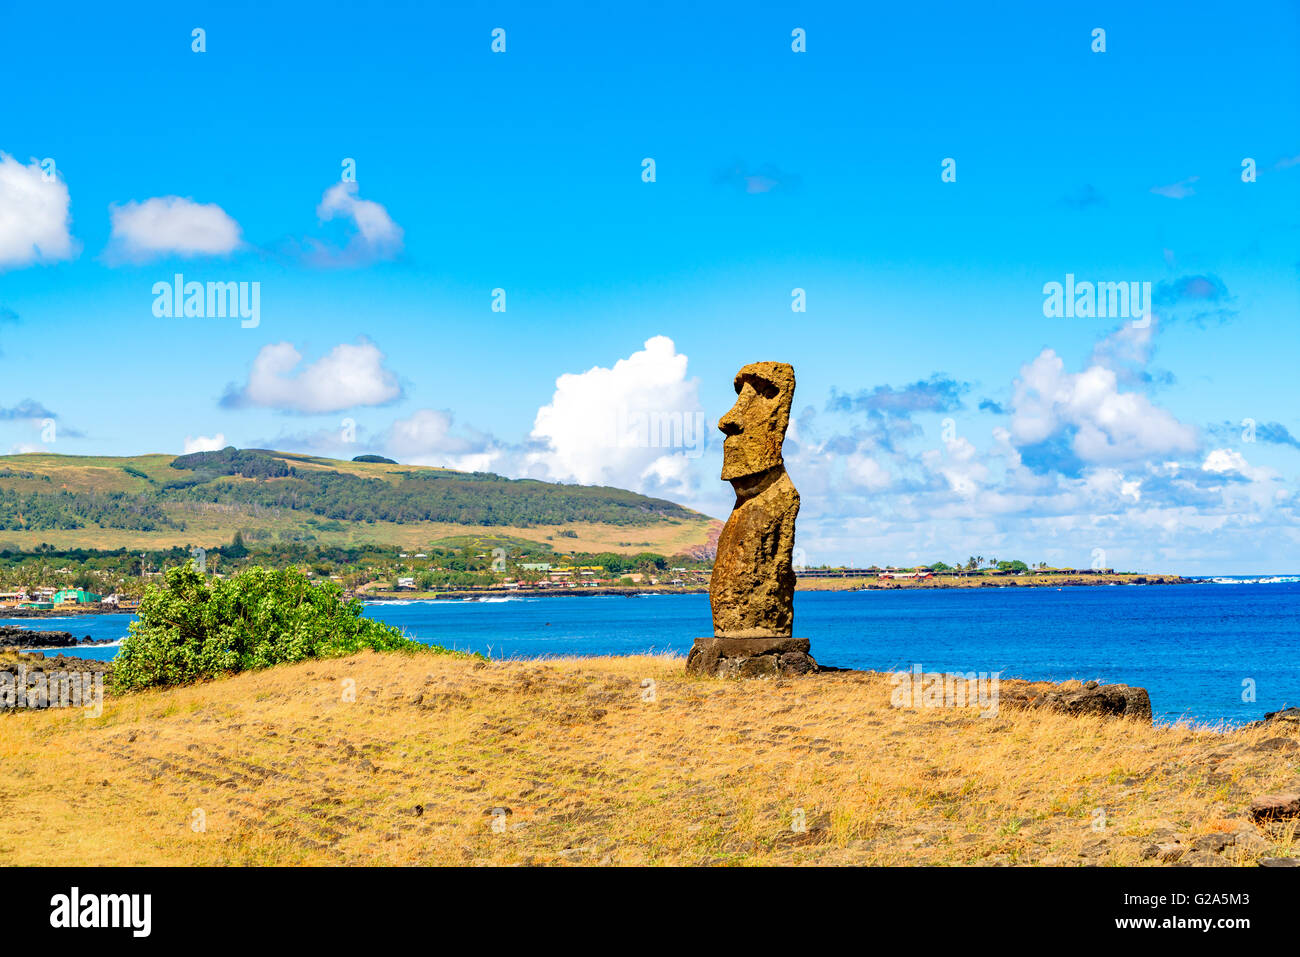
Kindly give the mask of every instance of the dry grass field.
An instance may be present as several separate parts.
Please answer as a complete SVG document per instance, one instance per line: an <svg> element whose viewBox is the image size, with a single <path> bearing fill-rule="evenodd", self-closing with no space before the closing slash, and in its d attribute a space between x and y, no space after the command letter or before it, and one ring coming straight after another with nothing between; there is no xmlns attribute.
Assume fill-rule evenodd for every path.
<svg viewBox="0 0 1300 957"><path fill-rule="evenodd" d="M296 664L189 687L108 699L98 719L71 709L0 714L0 864L323 864L685 864L1246 864L1298 852L1296 822L1257 827L1246 812L1254 796L1295 788L1300 776L1300 737L1273 726L1229 733L1003 708L992 718L961 707L909 710L892 707L887 675L843 673L774 681L730 682L686 677L679 657L636 657L505 662L447 656L366 653L351 658Z"/></svg>

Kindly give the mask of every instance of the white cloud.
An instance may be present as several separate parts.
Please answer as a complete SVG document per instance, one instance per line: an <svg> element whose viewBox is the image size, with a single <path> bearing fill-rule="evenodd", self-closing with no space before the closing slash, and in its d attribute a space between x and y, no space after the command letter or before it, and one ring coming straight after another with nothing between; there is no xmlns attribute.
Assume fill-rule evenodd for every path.
<svg viewBox="0 0 1300 957"><path fill-rule="evenodd" d="M216 204L201 204L187 198L169 196L151 198L141 202L132 201L120 206L110 206L111 232L109 248L109 258L139 261L170 255L186 257L227 255L241 247L241 231L238 223Z"/></svg>
<svg viewBox="0 0 1300 957"><path fill-rule="evenodd" d="M389 431L386 446L389 454L405 463L443 467L466 471L491 471L503 453L489 437L476 433L470 436L454 435L452 431L454 419L450 412L431 409L419 409L408 418L395 421Z"/></svg>
<svg viewBox="0 0 1300 957"><path fill-rule="evenodd" d="M183 450L185 454L208 451L218 451L226 447L227 443L223 433L218 433L210 437L201 435L185 437Z"/></svg>
<svg viewBox="0 0 1300 957"><path fill-rule="evenodd" d="M1182 422L1147 396L1144 364L1152 353L1152 329L1124 327L1100 341L1082 371L1070 374L1057 354L1047 349L1021 367L1006 420L986 433L964 418L962 435L945 441L937 417L916 416L913 430L886 444L855 415L832 405L814 415L810 408L799 412L800 442L786 457L803 500L797 542L811 562L904 563L963 560L971 553L1086 567L1096 548L1105 548L1108 564L1138 570L1194 572L1269 571L1285 567L1300 545L1300 497L1275 470L1246 462L1251 450L1202 450L1200 431Z"/></svg>
<svg viewBox="0 0 1300 957"><path fill-rule="evenodd" d="M1276 473L1270 469L1252 467L1240 452L1226 448L1210 450L1201 466L1202 471L1215 474L1226 475L1233 473L1252 480L1272 478Z"/></svg>
<svg viewBox="0 0 1300 957"><path fill-rule="evenodd" d="M530 437L545 448L524 456L530 474L586 484L600 484L665 494L688 494L693 491L694 461L703 453L710 424L701 410L697 380L687 378L687 356L677 353L673 341L662 335L646 340L643 349L615 362L612 368L594 367L585 372L560 375L551 402L538 410Z"/></svg>
<svg viewBox="0 0 1300 957"><path fill-rule="evenodd" d="M0 152L0 269L74 258L78 247L70 234L70 195L66 184L56 175L48 178L35 158L26 166L7 154Z"/></svg>
<svg viewBox="0 0 1300 957"><path fill-rule="evenodd" d="M1214 449L1207 456L1202 465L1202 470L1215 473L1223 473L1235 471L1244 471L1246 467L1246 461L1240 453L1230 449Z"/></svg>
<svg viewBox="0 0 1300 957"><path fill-rule="evenodd" d="M393 258L402 251L404 231L393 220L384 206L371 200L364 200L359 197L357 182L338 182L326 190L316 210L318 218L323 222L338 218L349 220L355 230L344 249L335 249L311 240L312 258L322 265L348 265L372 260Z"/></svg>
<svg viewBox="0 0 1300 957"><path fill-rule="evenodd" d="M932 449L922 454L921 460L926 467L944 478L952 492L965 499L971 498L988 479L990 474L988 467L979 460L975 446L963 436L944 442L944 454Z"/></svg>
<svg viewBox="0 0 1300 957"><path fill-rule="evenodd" d="M1144 460L1151 456L1193 452L1198 444L1196 429L1184 424L1139 393L1119 391L1116 371L1096 364L1077 374L1066 373L1062 359L1051 349L1045 349L1033 361L1023 366L1014 386L1011 432L1013 440L1019 447L1041 442L1068 431L1073 431L1071 442L1075 454L1086 463L1111 463Z"/></svg>
<svg viewBox="0 0 1300 957"><path fill-rule="evenodd" d="M308 414L333 412L359 406L378 406L397 400L402 396L402 390L395 374L384 367L385 355L371 342L363 337L354 344L340 344L315 362L300 368L303 356L290 342L265 345L255 358L246 385L238 389L231 387L221 401L223 406L233 408L253 406Z"/></svg>
<svg viewBox="0 0 1300 957"><path fill-rule="evenodd" d="M891 472L870 455L855 451L846 458L846 473L851 482L870 491L879 491L887 488L893 484L894 478Z"/></svg>

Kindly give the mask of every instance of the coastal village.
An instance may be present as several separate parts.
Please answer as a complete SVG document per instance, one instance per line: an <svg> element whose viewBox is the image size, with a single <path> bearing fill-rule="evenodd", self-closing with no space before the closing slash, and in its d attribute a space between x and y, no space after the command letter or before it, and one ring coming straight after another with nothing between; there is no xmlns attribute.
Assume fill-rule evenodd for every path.
<svg viewBox="0 0 1300 957"><path fill-rule="evenodd" d="M74 611L79 610L134 610L139 601L114 594L103 595L80 588L57 588L45 586L0 593L0 610Z"/></svg>
<svg viewBox="0 0 1300 957"><path fill-rule="evenodd" d="M707 563L618 571L603 565L505 559L489 568L490 552L478 553L484 561L474 581L429 585L427 573L447 571L437 559L425 553L400 552L393 563L366 582L347 581L340 575L302 565L301 570L307 577L340 585L345 597L364 600L427 597L467 597L486 594L632 594L640 592L700 592L708 589L712 570ZM1111 568L1053 568L1041 563L1031 568L1019 562L984 565L983 560L973 560L960 568L939 563L908 568L891 566L794 568L800 590L869 590L902 587L955 587L1111 584L1116 583L1154 584L1184 581L1177 576L1117 573ZM102 612L133 612L139 607L139 594L101 593L82 587L46 585L11 586L12 590L0 592L0 618L8 611L16 615L51 615ZM145 582L160 582L163 570L152 570L141 575ZM218 579L226 576L210 569L209 573ZM71 578L71 568L58 570Z"/></svg>

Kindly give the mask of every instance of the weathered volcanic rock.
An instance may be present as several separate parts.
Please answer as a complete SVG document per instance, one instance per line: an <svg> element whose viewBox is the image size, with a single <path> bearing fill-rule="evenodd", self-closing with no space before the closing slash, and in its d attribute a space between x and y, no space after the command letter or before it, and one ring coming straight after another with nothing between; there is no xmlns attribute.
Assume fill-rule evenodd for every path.
<svg viewBox="0 0 1300 957"><path fill-rule="evenodd" d="M1300 817L1300 792L1287 792L1275 794L1264 795L1253 801L1250 807L1251 816L1258 823L1290 818Z"/></svg>
<svg viewBox="0 0 1300 957"><path fill-rule="evenodd" d="M698 638L687 659L687 672L724 677L757 677L794 676L817 671L819 666L809 653L810 643L807 639L778 638L737 639L736 638Z"/></svg>
<svg viewBox="0 0 1300 957"><path fill-rule="evenodd" d="M1263 722L1277 722L1281 725L1296 728L1300 728L1300 708L1294 707L1291 707L1281 710L1264 714Z"/></svg>
<svg viewBox="0 0 1300 957"><path fill-rule="evenodd" d="M698 639L687 660L687 671L710 675L744 677L806 673L819 667L809 654L809 641L793 639L794 537L800 497L784 468L782 450L796 380L791 365L764 361L744 366L735 377L736 404L717 424L724 434L722 478L731 482L737 496L732 512L719 536L710 587L714 636Z"/></svg>
<svg viewBox="0 0 1300 957"><path fill-rule="evenodd" d="M710 583L710 593L715 637L745 639L791 636L793 627L793 596L796 580L792 562L795 526L800 498L783 466L762 473L751 485L737 481L737 503L721 534Z"/></svg>
<svg viewBox="0 0 1300 957"><path fill-rule="evenodd" d="M1130 718L1151 723L1153 715L1149 694L1145 689L1122 684L1102 685L1096 682L1088 682L1081 688L1074 689L1056 688L1003 688L1000 693L1003 702L1014 706L1046 708L1074 715L1098 715Z"/></svg>
<svg viewBox="0 0 1300 957"><path fill-rule="evenodd" d="M71 633L64 631L35 631L17 626L0 625L0 649L63 647L69 647L77 644L78 640Z"/></svg>

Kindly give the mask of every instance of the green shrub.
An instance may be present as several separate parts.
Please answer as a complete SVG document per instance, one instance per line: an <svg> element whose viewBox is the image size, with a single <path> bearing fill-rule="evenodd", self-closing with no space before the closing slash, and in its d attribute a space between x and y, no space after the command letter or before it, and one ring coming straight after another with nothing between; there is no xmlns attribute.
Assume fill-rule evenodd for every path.
<svg viewBox="0 0 1300 957"><path fill-rule="evenodd" d="M162 586L150 586L140 604L138 621L132 623L114 664L114 684L119 691L180 684L224 674L313 658L337 657L366 649L381 651L429 648L405 637L394 627L361 616L362 606L357 600L343 601L340 587L332 583L314 584L295 567L276 571L255 566L233 577L210 582L188 562L167 572Z"/></svg>

